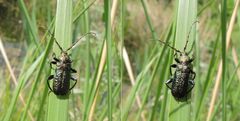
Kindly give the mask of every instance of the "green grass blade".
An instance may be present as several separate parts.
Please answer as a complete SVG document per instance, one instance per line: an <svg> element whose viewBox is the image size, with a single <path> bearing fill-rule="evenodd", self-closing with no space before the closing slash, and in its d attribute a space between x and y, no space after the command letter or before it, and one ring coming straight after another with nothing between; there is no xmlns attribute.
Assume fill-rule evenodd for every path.
<svg viewBox="0 0 240 121"><path fill-rule="evenodd" d="M216 2L216 0L180 0L176 1L166 0L141 0L137 1L115 0L111 1L107 0L100 1L94 0L59 0L55 1L41 0L15 0L5 1L0 3L0 35L6 45L7 55L14 73L9 73L3 63L0 70L0 103L0 121L22 120L41 121L69 120L74 121L103 121L107 120L136 121L201 121L206 119L210 121L221 120L228 120L235 121L239 120L240 101L239 64L237 68L240 50L238 41L240 29L240 19L235 19L237 11L240 18L240 11L237 7L240 0L234 0L230 1L224 0ZM175 48L182 51L186 41L190 27L195 21L199 21L191 29L187 52L191 49L190 58L194 54L193 69L196 74L195 85L191 92L191 98L187 102L177 102L171 94L171 90L164 83L171 78L169 71L169 65L175 63L174 50L155 40L164 41ZM80 36L88 32L95 33L94 40L89 36L83 37L72 50L68 52L73 62L72 67L77 70L77 74L72 75L78 79L77 84L68 96L57 97L53 92L49 93L47 82L49 75L55 74L55 64L51 70L48 62L52 60L51 53L56 53L58 59L61 52L51 36L55 38L64 50L75 42L79 40ZM231 39L229 51L226 51L226 33L229 34ZM219 78L217 73L220 60L222 60L224 68ZM215 104L209 101L213 93L216 98ZM11 77L17 77L17 85L12 84ZM129 61L124 65L125 53L127 53ZM220 79L221 83L217 83L212 80ZM217 84L222 84L217 88L212 89ZM133 73L128 72L130 66ZM47 39L40 38L47 35ZM51 87L54 80L50 80ZM232 20L227 23L230 16ZM74 82L70 81L71 87ZM0 56L0 65L2 60ZM176 68L171 70L175 72ZM52 35L47 30L51 31Z"/></svg>
<svg viewBox="0 0 240 121"><path fill-rule="evenodd" d="M104 16L105 14L104 18L106 31L105 39L106 37L107 47L107 71L108 87L108 120L111 121L112 121L112 108L113 104L112 95L112 48L111 31L111 1L107 0L104 0Z"/></svg>
<svg viewBox="0 0 240 121"><path fill-rule="evenodd" d="M115 106L117 102L118 104L118 100L116 99L120 99L118 97L119 92L121 88L121 84L119 84L115 86L113 90L113 98L115 101L114 100L114 104ZM105 108L104 106L102 110L101 108L101 113L102 113L100 117L98 119L97 117L98 121L103 121L107 114L108 109L109 108L105 106Z"/></svg>
<svg viewBox="0 0 240 121"><path fill-rule="evenodd" d="M38 112L37 111L36 121L40 121L46 118L42 116L46 116L47 115L43 115L43 114L45 110L43 109L45 109L44 106L46 104L46 100L48 96L48 86L45 86L44 91L43 89L42 99L41 99ZM50 70L51 72L50 68L47 74L51 74ZM47 77L43 80L47 80L48 77ZM44 84L46 84L45 82Z"/></svg>
<svg viewBox="0 0 240 121"><path fill-rule="evenodd" d="M207 99L207 94L209 93L207 93L209 89L211 80L213 80L213 76L212 76L214 71L216 71L216 63L218 62L215 62L219 59L216 59L217 54L218 42L219 42L218 40L220 35L220 31L219 30L217 37L215 41L212 57L210 61L210 63L208 69L206 78L204 82L203 89L203 91L201 97L199 101L200 102L196 104L197 108L196 106L195 119L195 120L199 120L199 115L202 114L202 110L204 106L203 104L205 99L206 97Z"/></svg>
<svg viewBox="0 0 240 121"><path fill-rule="evenodd" d="M176 40L175 42L176 48L183 51L187 38L189 30L191 33L189 38L189 42L186 50L189 51L194 40L195 40L196 36L195 31L195 27L192 28L192 30L190 30L192 24L196 21L197 9L197 1L195 0L179 0L178 4L177 21L176 36ZM190 115L191 113L190 108L190 104L188 104L188 105L181 108L181 111L178 111L171 115L169 118L170 121L185 121L190 120ZM178 107L179 103L175 101L171 95L171 103L170 108L171 111ZM195 87L194 91L196 89L196 85Z"/></svg>
<svg viewBox="0 0 240 121"><path fill-rule="evenodd" d="M164 92L164 98L162 104L161 102L161 106L162 106L164 107L162 111L160 113L160 121L163 120L168 120L171 115L170 116L170 112L169 108L170 104L168 100L170 100L170 96L172 96L169 89L165 86L164 90L163 94ZM175 33L176 31L176 22L173 22L172 29L173 29L172 32ZM169 62L170 62L172 63L174 59L173 57L173 53L172 56L169 56ZM174 35L170 37L172 37L171 40L175 40L175 34L172 34ZM171 44L173 45L176 43ZM174 50L171 51L174 52Z"/></svg>
<svg viewBox="0 0 240 121"><path fill-rule="evenodd" d="M55 26L55 37L58 42L63 49L64 50L71 46L72 38L72 4L73 4L71 0L58 0L57 3L56 19ZM60 97L57 96L53 93L49 93L48 107L47 120L50 121L67 121L68 119L68 113L69 99L69 95L67 95ZM59 48L55 42L53 49L56 54L57 58L59 56L61 52Z"/></svg>
<svg viewBox="0 0 240 121"><path fill-rule="evenodd" d="M31 75L32 77L32 75L38 66L43 57L43 53L28 69L21 77L20 75L18 86L16 88L14 93L12 97L13 97L11 101L8 109L3 121L9 121L11 118L11 116L15 108L18 97L21 90L23 86L28 80Z"/></svg>
<svg viewBox="0 0 240 121"><path fill-rule="evenodd" d="M226 87L226 91L229 92L230 92L230 88L233 82L234 80L235 82L234 77L238 74L236 74L240 66L240 63L238 63L238 64L234 70L232 74L227 83ZM217 113L219 112L219 108L222 108L220 107L223 102L223 97L221 97L219 101L217 103L214 111L212 116L211 117L210 121L215 120L217 119L215 118ZM229 97L231 96L227 96L225 97ZM230 111L229 113L231 114ZM229 116L232 117L234 116ZM238 90L237 92L239 92Z"/></svg>
<svg viewBox="0 0 240 121"><path fill-rule="evenodd" d="M82 1L80 0L79 0L76 7L74 8L74 12L72 13L77 13L74 17L73 22L76 22L88 9L94 4L96 0L94 0L86 6L86 2L85 0L85 4L84 2L85 6L84 9L79 12L78 9L79 6L82 6L80 5Z"/></svg>
<svg viewBox="0 0 240 121"><path fill-rule="evenodd" d="M147 10L149 10L147 8L146 1L145 0L141 0L141 3L143 7L147 22L152 35L153 39L157 39L158 38L153 26L151 21L150 18L150 17Z"/></svg>
<svg viewBox="0 0 240 121"><path fill-rule="evenodd" d="M148 62L148 63L138 76L137 76L135 85L132 88L126 100L126 105L124 102L124 105L121 117L122 120L125 121L127 120L128 114L130 110L130 108L135 100L135 97L137 93L138 90L139 92L139 89L143 83L144 81L144 79L143 79L146 74L154 63L159 58L160 54L156 55Z"/></svg>
<svg viewBox="0 0 240 121"><path fill-rule="evenodd" d="M156 97L153 108L152 109L150 120L154 120L155 116L156 112L157 114L157 109L159 105L159 101L160 95L162 91L163 87L165 93L163 102L161 102L162 106L161 104L162 110L161 108L160 118L158 119L164 120L164 119L166 115L162 113L165 113L167 101L166 103L167 100L164 99L167 99L167 94L166 96L167 90L167 89L165 85L163 84L166 82L164 82L166 78L164 78L166 74L167 78L169 78L169 72L167 71L161 71L161 72L158 84L157 89ZM174 36L172 36L174 32L173 25L174 24L170 24L167 35L165 40L167 41L165 42L170 42L168 41L173 40ZM166 59L164 63L163 62L162 70L165 68L169 68L170 64L171 61L172 63L172 57L165 56L169 58L170 59ZM167 49L167 48L166 44L163 49L163 50ZM170 55L169 53L168 55Z"/></svg>
<svg viewBox="0 0 240 121"><path fill-rule="evenodd" d="M32 43L34 43L36 47L40 48L38 47L40 47L38 41L39 40L37 35L37 31L36 27L34 27L29 15L29 14L26 8L25 4L23 0L18 0L18 4L21 11L24 17L24 19L26 19L27 30L30 30L31 36L32 34L33 39L30 39Z"/></svg>
<svg viewBox="0 0 240 121"><path fill-rule="evenodd" d="M226 68L227 70L226 66L227 62L226 55L226 35L227 29L226 31L227 21L227 0L222 0L221 9L222 10L221 13L221 22L222 38L222 83L221 81L222 87L221 85L222 91L222 99L223 97L222 105L222 109L223 107L222 112L223 112L222 117L222 121L226 121L226 85L225 87L226 83Z"/></svg>
<svg viewBox="0 0 240 121"><path fill-rule="evenodd" d="M30 106L32 102L33 97L37 89L38 85L38 83L40 83L40 81L39 81L41 76L46 63L47 58L53 43L53 39L52 38L50 42L49 40L49 42L44 52L44 53L43 57L39 66L39 69L37 73L36 78L33 84L32 88L30 92L30 95L29 95L27 103L23 113L23 115L21 119L23 121L27 120L25 119L26 117L27 111L28 111Z"/></svg>
<svg viewBox="0 0 240 121"><path fill-rule="evenodd" d="M95 70L98 70L94 73L93 84L92 86L91 84L90 95L88 98L88 102L86 106L86 109L84 111L83 120L86 121L88 120L88 118L91 106L93 102L93 100L97 93L96 93L99 88L100 84L99 82L97 86L96 84L95 86L98 74L99 69L100 68L101 58L103 57L99 57L97 64L97 66ZM100 53L103 53L103 49L105 41L104 42L103 40L102 45L100 49ZM102 73L101 73L99 78L103 77L102 76ZM103 69L105 67L105 63L104 65Z"/></svg>
<svg viewBox="0 0 240 121"><path fill-rule="evenodd" d="M90 42L89 38L90 39L87 35L86 40L87 40L87 44L86 51L87 49L86 69L86 81L84 87L84 103L85 107L84 105L84 110L86 110L86 106L88 102L88 98L90 94L90 87L92 83L90 83L91 70L90 69L91 65L90 61L91 63L91 56L90 58L91 54ZM84 9L85 10L86 10L83 15L83 22L82 22L84 26L83 31L84 29L84 33L86 33L90 32L89 17L87 2L86 1L83 3Z"/></svg>
<svg viewBox="0 0 240 121"><path fill-rule="evenodd" d="M120 120L122 120L121 116L123 112L122 113L123 109L123 103L122 105L123 100L121 99L123 99L122 94L123 96L122 92L123 88L123 78L124 74L123 76L124 72L123 74L124 70L123 71L124 67L123 52L122 54L124 46L124 33L125 21L124 23L125 17L126 6L125 2L126 4L125 0L120 0L120 8L121 6L120 11L120 30L119 34L120 44L120 87L121 91L120 96Z"/></svg>
<svg viewBox="0 0 240 121"><path fill-rule="evenodd" d="M147 4L145 0L141 0L141 4L143 8L144 12L147 22L149 28L151 32L152 38L154 40L158 40L159 39L155 30L154 29L153 24L150 19L150 16L148 10L150 8L147 8ZM152 58L154 56L155 52L159 51L158 50L158 45L156 44L153 48L150 53L150 58Z"/></svg>

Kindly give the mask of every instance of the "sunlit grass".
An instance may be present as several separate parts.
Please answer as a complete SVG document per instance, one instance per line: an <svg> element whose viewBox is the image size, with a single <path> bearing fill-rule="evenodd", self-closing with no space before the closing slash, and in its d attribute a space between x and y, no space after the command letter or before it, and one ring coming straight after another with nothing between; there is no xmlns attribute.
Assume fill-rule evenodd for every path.
<svg viewBox="0 0 240 121"><path fill-rule="evenodd" d="M0 71L2 80L0 91L0 120L6 121L15 120L35 120L39 121L44 120L52 121L56 120L89 121L119 120L124 121L164 121L168 120L172 121L205 120L213 121L218 120L239 120L239 111L240 97L238 61L239 52L237 39L239 34L239 20L235 17L239 17L240 13L236 7L236 3L224 0L220 2L211 1L183 0L169 2L165 1L149 1L145 0L137 1L116 0L110 1L84 0L70 1L63 0L51 1L29 1L17 0L23 26L23 36L18 38L25 40L24 55L17 64L21 68L12 74L8 72L15 69L14 65L9 58L12 69L5 68ZM174 50L158 41L163 41L179 50L183 51L189 33L189 42L187 46L187 51L193 48L189 57L194 56L193 69L196 73L195 86L191 92L191 98L186 102L179 102L175 100L165 83L170 77L169 69L171 64L175 63ZM68 52L73 62L72 67L77 70L77 84L66 98L60 98L48 89L47 82L48 75L55 74L55 70L50 68L49 64L52 59L52 52L59 56L61 52L54 41L55 38L64 50L69 47L83 35L91 31L96 34L94 38L87 36L82 38L77 46ZM18 84L13 84L12 79L15 75ZM2 54L5 48L1 47ZM1 41L5 47L5 41ZM229 47L228 41L232 41ZM223 64L221 69L220 62ZM4 60L4 64L8 62Z"/></svg>

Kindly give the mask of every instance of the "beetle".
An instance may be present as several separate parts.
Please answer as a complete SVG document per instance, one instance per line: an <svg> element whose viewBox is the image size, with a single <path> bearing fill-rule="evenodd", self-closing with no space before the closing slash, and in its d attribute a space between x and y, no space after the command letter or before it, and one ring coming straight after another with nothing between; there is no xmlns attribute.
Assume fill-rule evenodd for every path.
<svg viewBox="0 0 240 121"><path fill-rule="evenodd" d="M193 23L191 27L188 35L187 40L185 44L183 52L177 49L162 41L159 41L164 44L165 44L169 47L175 51L175 53L174 55L176 63L170 65L170 72L171 78L165 82L166 86L170 89L172 94L175 99L176 100L182 102L187 101L190 97L190 93L194 86L195 85L194 80L196 76L196 74L193 70L193 66L192 62L194 61L194 57L189 57L189 53L192 51L186 52L186 50L187 46L189 37L191 30L192 27L197 21ZM172 68L175 68L175 70L174 74L172 74Z"/></svg>
<svg viewBox="0 0 240 121"><path fill-rule="evenodd" d="M187 101L190 97L189 93L190 93L194 86L195 85L194 80L196 76L196 74L193 70L193 66L192 63L194 59L194 57L190 58L188 55L188 53L182 52L184 53L180 53L180 56L175 58L176 63L171 65L170 68L170 72L171 78L167 81L166 82L167 87L170 89L173 96L177 101ZM176 69L173 76L172 72L172 68L174 68Z"/></svg>
<svg viewBox="0 0 240 121"><path fill-rule="evenodd" d="M50 75L47 80L47 83L51 93L52 91L55 95L60 96L58 95L63 96L69 94L69 93L75 86L77 82L77 79L72 76L72 73L77 73L77 71L76 70L72 68L72 61L69 54L68 55L68 51L72 49L73 48L75 44L77 44L79 40L88 34L95 34L90 32L88 33L87 33L83 36L67 49L65 50L63 50L63 49L54 37L54 40L55 42L61 51L61 53L59 57L57 58L54 53L53 55L53 59L50 63L50 67L52 68L52 65L56 65L55 73L54 75ZM52 80L53 80L53 84L52 89L49 82L51 80ZM71 80L75 82L74 83L70 88L70 82ZM49 31L48 32L53 36Z"/></svg>

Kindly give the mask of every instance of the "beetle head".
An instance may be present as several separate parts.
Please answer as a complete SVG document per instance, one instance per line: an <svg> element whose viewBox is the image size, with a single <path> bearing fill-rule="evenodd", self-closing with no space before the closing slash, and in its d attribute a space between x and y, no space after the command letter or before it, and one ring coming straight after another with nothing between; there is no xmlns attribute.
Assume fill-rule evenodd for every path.
<svg viewBox="0 0 240 121"><path fill-rule="evenodd" d="M71 62L70 58L67 52L64 51L62 52L61 53L60 59L64 62Z"/></svg>
<svg viewBox="0 0 240 121"><path fill-rule="evenodd" d="M177 63L189 63L190 58L187 53L183 52L181 52L179 57L176 57L175 60Z"/></svg>

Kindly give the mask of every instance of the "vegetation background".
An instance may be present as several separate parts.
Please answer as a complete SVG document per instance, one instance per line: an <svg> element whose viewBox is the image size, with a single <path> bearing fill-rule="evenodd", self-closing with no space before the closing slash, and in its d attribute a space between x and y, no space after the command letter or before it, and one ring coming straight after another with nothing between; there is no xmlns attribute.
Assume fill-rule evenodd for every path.
<svg viewBox="0 0 240 121"><path fill-rule="evenodd" d="M115 120L128 121L157 121L206 121L214 121L218 120L229 121L240 121L240 115L240 88L239 56L240 20L239 0L139 0L55 0L0 0L0 48L1 52L0 61L1 65L0 74L0 121L40 121L44 120L53 121L89 121ZM194 69L196 73L195 86L191 92L191 98L186 102L178 102L172 97L171 92L164 83L170 78L169 67L174 61L174 50L157 41L164 41L182 51L189 34L189 41L187 50L192 50L190 56L194 56ZM77 46L70 51L73 62L73 67L79 72L75 75L78 79L77 85L71 90L71 94L62 98L57 97L54 93L50 93L47 84L48 75L54 74L54 70L48 66L54 52L58 57L61 52L54 41L54 37L65 50L78 40ZM94 36L81 37L89 32L94 32ZM200 23L193 24L196 20Z"/></svg>

